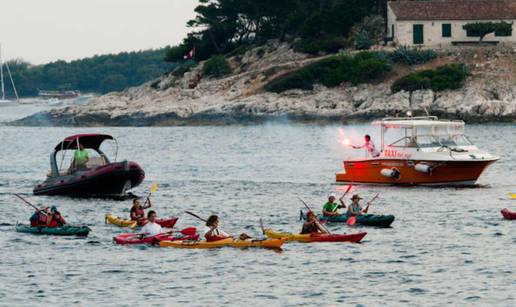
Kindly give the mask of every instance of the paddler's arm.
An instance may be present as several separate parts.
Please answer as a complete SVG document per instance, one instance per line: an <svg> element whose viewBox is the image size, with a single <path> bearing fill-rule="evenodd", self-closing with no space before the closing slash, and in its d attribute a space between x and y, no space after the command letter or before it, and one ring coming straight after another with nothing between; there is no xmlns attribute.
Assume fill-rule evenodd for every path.
<svg viewBox="0 0 516 307"><path fill-rule="evenodd" d="M345 194L343 195L339 198L339 200L341 204L339 207L340 208L341 208L345 209L346 207L345 203L343 199L345 196Z"/></svg>
<svg viewBox="0 0 516 307"><path fill-rule="evenodd" d="M317 226L320 232L324 234L328 234L328 233L322 226L319 221L315 220L314 221L315 225Z"/></svg>
<svg viewBox="0 0 516 307"><path fill-rule="evenodd" d="M147 209L151 207L152 206L150 197L148 198L147 199L148 205L143 208L143 209Z"/></svg>

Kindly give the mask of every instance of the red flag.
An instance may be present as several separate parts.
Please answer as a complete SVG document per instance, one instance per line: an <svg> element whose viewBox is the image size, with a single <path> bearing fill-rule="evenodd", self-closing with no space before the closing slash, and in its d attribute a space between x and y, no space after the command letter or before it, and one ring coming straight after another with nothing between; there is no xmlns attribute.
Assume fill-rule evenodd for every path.
<svg viewBox="0 0 516 307"><path fill-rule="evenodd" d="M192 59L195 57L196 48L194 47L193 49L186 54L185 53L184 58L185 60Z"/></svg>

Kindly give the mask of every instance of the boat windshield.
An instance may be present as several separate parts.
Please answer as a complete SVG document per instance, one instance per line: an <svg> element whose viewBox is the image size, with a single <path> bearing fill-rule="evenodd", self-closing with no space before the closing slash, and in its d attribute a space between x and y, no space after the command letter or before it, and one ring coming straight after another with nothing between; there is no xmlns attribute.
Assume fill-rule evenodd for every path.
<svg viewBox="0 0 516 307"><path fill-rule="evenodd" d="M87 160L84 164L80 166L80 169L93 169L98 167L103 166L111 162L108 158L108 153L114 152L115 162L116 160L117 148L115 142L109 142L105 141L102 145L99 151L89 148L84 149L87 153ZM75 154L76 150L62 150L57 153L56 158L58 165L60 175L72 173L78 169L78 166L75 160Z"/></svg>
<svg viewBox="0 0 516 307"><path fill-rule="evenodd" d="M384 129L385 135L384 133L385 142L391 147L425 148L448 146L446 147L465 146L471 146L472 144L464 134L464 126L459 124L419 126Z"/></svg>

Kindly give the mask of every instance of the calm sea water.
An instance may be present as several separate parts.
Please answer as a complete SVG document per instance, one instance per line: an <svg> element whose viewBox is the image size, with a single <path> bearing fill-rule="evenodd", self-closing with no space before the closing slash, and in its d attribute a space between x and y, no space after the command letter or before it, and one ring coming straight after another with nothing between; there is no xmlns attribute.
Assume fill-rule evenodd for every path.
<svg viewBox="0 0 516 307"><path fill-rule="evenodd" d="M516 202L508 199L507 192L516 192L516 154L513 143L516 138L516 124L467 126L468 135L480 147L502 157L482 175L477 188L423 188L357 187L358 193L368 198L379 192L382 196L371 208L372 212L397 215L391 229L349 228L343 225L330 226L334 232L368 231L363 244L287 244L281 252L256 249L179 250L141 246L137 247L116 246L111 237L125 230L104 224L104 213L127 215L131 203L105 200L77 200L60 197L35 197L31 195L32 186L45 177L50 150L61 139L69 134L95 132L109 133L117 137L120 145L119 159L129 159L139 162L147 173L146 182L134 192L142 195L154 180L160 185L153 199L159 215L179 215L178 227L203 226L200 222L182 212L190 210L204 216L217 212L225 230L234 233L246 232L257 237L261 236L258 223L260 217L272 228L289 231L300 230L298 195L318 207L329 192L343 190L334 180L334 173L341 170L341 159L352 153L337 145L338 126L316 126L283 123L253 126L142 128L101 128L97 129L41 128L0 126L0 305L96 305L250 305L266 304L271 306L312 305L400 306L483 305L516 306L516 275L514 269L516 250L516 223L502 220L499 211L502 207L516 208ZM20 234L13 231L16 221L26 222L32 212L11 195L16 192L24 194L36 203L48 205L57 204L69 223L88 224L93 230L88 238L61 238ZM372 132L368 126L347 126L358 134ZM12 118L27 113L17 109L8 114L3 110L2 118Z"/></svg>

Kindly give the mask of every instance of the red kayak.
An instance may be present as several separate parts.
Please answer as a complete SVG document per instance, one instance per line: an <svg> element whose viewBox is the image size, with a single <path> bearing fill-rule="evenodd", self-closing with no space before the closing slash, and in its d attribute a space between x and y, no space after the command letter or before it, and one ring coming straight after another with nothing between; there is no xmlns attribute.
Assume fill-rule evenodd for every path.
<svg viewBox="0 0 516 307"><path fill-rule="evenodd" d="M363 232L352 234L324 234L320 233L304 234L296 234L285 232L280 232L269 229L265 229L264 233L267 237L275 239L283 239L286 241L313 242L347 242L358 243L365 237L367 233Z"/></svg>
<svg viewBox="0 0 516 307"><path fill-rule="evenodd" d="M129 233L125 234L121 234L113 238L116 243L121 245L132 244L153 244L163 240L171 241L186 240L199 240L199 235L195 233L191 234L171 234L165 233L154 236L146 237L142 238L140 234L134 233Z"/></svg>
<svg viewBox="0 0 516 307"><path fill-rule="evenodd" d="M310 242L346 242L359 243L367 234L367 232L360 232L362 233L350 234L313 234L312 233Z"/></svg>
<svg viewBox="0 0 516 307"><path fill-rule="evenodd" d="M516 212L511 212L506 208L502 210L501 209L501 213L505 219L510 220L516 220Z"/></svg>
<svg viewBox="0 0 516 307"><path fill-rule="evenodd" d="M173 228L175 225L178 219L177 217L168 217L170 218L165 218L156 220L156 223L165 228ZM140 226L144 226L147 222L146 219L145 222Z"/></svg>

